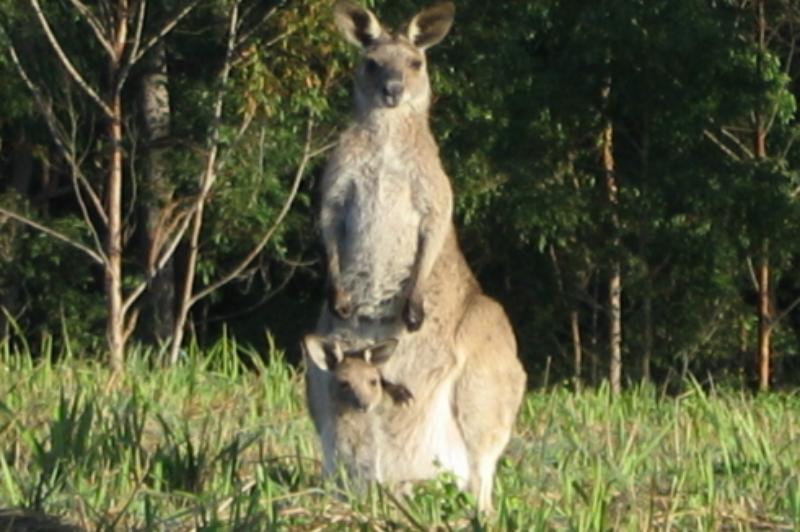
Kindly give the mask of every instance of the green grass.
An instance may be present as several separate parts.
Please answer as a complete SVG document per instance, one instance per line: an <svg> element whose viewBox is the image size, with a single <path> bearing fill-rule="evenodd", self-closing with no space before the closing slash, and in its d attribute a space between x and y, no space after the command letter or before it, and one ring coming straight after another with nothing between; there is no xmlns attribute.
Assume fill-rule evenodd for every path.
<svg viewBox="0 0 800 532"><path fill-rule="evenodd" d="M706 392L691 383L680 397L665 397L648 387L631 390L612 402L606 388L577 394L564 390L529 393L519 417L515 433L500 466L495 491L496 516L488 521L475 519L473 501L445 477L417 486L413 496L396 496L375 486L360 494L321 478L317 441L304 406L302 376L274 348L270 365L260 364L251 352L228 339L203 354L191 349L186 361L173 369L151 369L147 352L132 352L125 376L113 381L104 366L66 356L55 364L47 351L34 363L30 355L0 345L0 508L26 508L91 530L256 530L381 529L636 530L800 529L800 397L788 394L764 395L754 398L734 392ZM256 366L248 370L238 362L237 354Z"/></svg>

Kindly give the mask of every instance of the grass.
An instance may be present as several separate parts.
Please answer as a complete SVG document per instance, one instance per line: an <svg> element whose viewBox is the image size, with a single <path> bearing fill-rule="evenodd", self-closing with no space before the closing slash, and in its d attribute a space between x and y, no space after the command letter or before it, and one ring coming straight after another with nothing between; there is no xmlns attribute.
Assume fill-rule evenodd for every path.
<svg viewBox="0 0 800 532"><path fill-rule="evenodd" d="M304 406L301 374L287 363L273 345L270 364L259 363L253 352L228 339L203 353L191 350L183 363L173 369L151 369L148 352L131 352L124 377L112 380L104 366L67 355L55 363L47 351L35 363L29 353L0 345L0 508L24 508L90 530L351 530L505 529L510 530L713 530L800 529L800 397L788 393L752 397L732 391L705 391L692 382L680 397L664 397L648 386L631 390L613 402L606 388L576 394L562 389L528 394L495 484L496 515L488 521L475 519L473 501L445 477L417 486L413 496L396 496L376 486L359 493L321 478L317 441ZM247 370L239 359L251 361Z"/></svg>

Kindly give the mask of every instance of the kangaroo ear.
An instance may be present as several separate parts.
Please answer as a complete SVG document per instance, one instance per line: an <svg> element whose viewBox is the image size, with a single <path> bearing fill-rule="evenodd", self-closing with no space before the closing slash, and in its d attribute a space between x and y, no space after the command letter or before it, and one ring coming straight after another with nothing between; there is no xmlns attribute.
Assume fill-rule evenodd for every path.
<svg viewBox="0 0 800 532"><path fill-rule="evenodd" d="M394 339L389 339L373 345L366 349L364 354L364 358L366 362L376 365L381 365L388 361L398 344L398 340Z"/></svg>
<svg viewBox="0 0 800 532"><path fill-rule="evenodd" d="M407 28L407 38L417 47L424 50L437 44L447 35L453 23L455 12L455 8L454 3L449 1L434 5L423 10L411 19Z"/></svg>
<svg viewBox="0 0 800 532"><path fill-rule="evenodd" d="M307 335L302 342L303 349L307 357L319 368L324 371L333 371L338 363L342 362L343 354L340 345L334 340L328 340L316 335Z"/></svg>
<svg viewBox="0 0 800 532"><path fill-rule="evenodd" d="M371 11L351 0L338 0L334 7L334 18L337 26L348 41L361 48L369 46L377 41L384 35L384 31L378 19Z"/></svg>

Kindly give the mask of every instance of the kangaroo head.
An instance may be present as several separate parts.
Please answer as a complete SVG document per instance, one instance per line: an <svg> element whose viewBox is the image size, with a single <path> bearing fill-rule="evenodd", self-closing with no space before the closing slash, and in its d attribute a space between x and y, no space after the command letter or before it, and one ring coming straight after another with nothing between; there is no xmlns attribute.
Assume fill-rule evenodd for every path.
<svg viewBox="0 0 800 532"><path fill-rule="evenodd" d="M387 382L382 376L380 368L391 356L398 343L395 339L386 340L361 349L344 351L340 342L334 339L325 339L310 335L304 339L305 351L311 361L322 370L331 372L334 380L333 397L338 405L364 412L369 412L380 403L385 391L397 402L404 403L412 399L409 391L404 387Z"/></svg>
<svg viewBox="0 0 800 532"><path fill-rule="evenodd" d="M334 17L338 27L348 41L359 47L362 52L362 60L357 69L355 86L357 107L362 111L395 109L409 106L413 111L427 111L430 101L430 85L427 70L425 50L441 41L447 34L453 22L455 8L453 2L444 2L424 9L411 19L403 32L391 33L384 29L377 17L369 10L351 0L339 0L334 7Z"/></svg>

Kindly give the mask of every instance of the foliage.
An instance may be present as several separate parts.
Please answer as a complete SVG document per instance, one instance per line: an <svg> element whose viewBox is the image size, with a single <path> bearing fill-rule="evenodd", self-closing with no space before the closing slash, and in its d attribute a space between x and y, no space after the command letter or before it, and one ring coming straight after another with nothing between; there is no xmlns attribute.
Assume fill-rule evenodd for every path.
<svg viewBox="0 0 800 532"><path fill-rule="evenodd" d="M755 293L750 272L761 242L769 238L774 280L776 383L790 383L800 368L800 305L800 253L795 236L800 228L800 171L797 62L792 60L800 26L793 2L771 2L767 11L771 39L765 51L754 45L751 4L737 1L669 0L586 2L554 0L490 4L468 0L459 2L456 22L449 37L427 53L435 97L431 121L456 192L456 223L464 251L487 292L501 301L515 324L521 353L537 384L571 376L571 317L576 313L587 361L584 376L604 374L608 336L606 279L611 262L622 264L624 353L628 382L638 381L644 351L652 349L653 378L662 382L688 370L742 380L755 359ZM229 1L204 0L166 36L171 131L163 146L174 213L181 212L196 197L213 130L219 126L221 145L218 179L209 197L201 237L196 289L211 285L241 260L274 224L292 188L310 126L313 151L329 145L349 118L351 72L358 55L334 30L328 0L242 1L241 35L220 123L213 121L212 104L224 55ZM31 12L2 1L0 69L6 79L0 100L0 206L20 211L83 242L92 242L71 187L72 175L11 60L6 43L16 44L22 61L76 141L90 183L102 182L106 164L104 126L52 53ZM268 328L287 346L312 327L323 293L324 273L315 225L316 189L325 151L310 160L289 213L250 268L195 307L190 323L198 341L212 343L228 327L240 337L255 340ZM73 350L102 352L102 273L58 242L2 218L0 222L0 300L31 338L66 325L72 333ZM152 201L142 177L144 153L137 84L142 68L136 67L123 97L126 113L127 287L144 278L141 209ZM70 57L90 83L102 85L105 74L104 51L83 36L90 29L68 3L45 3L44 9ZM619 206L607 202L599 137L609 122L613 127ZM753 109L766 109L771 119L767 160L749 158ZM366 1L391 28L400 29L420 5L416 1ZM145 29L147 34L186 3L175 0L154 7ZM26 153L33 161L25 190L17 190L15 174ZM176 254L175 286L184 281L186 238Z"/></svg>

